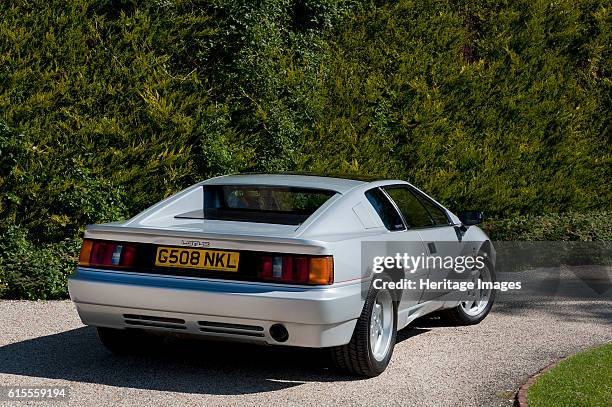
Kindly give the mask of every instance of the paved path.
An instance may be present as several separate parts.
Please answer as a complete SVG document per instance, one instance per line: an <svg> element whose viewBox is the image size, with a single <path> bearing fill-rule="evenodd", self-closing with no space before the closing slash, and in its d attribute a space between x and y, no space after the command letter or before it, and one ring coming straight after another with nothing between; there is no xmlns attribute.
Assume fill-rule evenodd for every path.
<svg viewBox="0 0 612 407"><path fill-rule="evenodd" d="M71 303L67 301L47 302L0 301L0 385L39 386L57 385L70 386L70 405L266 405L373 405L430 406L511 406L514 393L527 377L555 359L595 345L612 341L612 319L610 291L592 296L587 300L572 290L566 297L527 300L518 296L501 301L482 324L470 327L444 327L435 320L422 321L415 327L401 331L390 366L380 377L366 380L339 375L327 369L325 360L318 351L228 344L198 341L171 345L170 352L154 356L118 358L106 353L97 342L95 330L81 324Z"/></svg>

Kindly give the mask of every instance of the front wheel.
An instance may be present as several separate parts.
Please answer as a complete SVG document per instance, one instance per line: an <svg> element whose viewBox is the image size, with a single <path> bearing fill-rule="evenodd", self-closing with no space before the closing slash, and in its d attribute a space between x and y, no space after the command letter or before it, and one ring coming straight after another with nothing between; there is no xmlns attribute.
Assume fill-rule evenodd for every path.
<svg viewBox="0 0 612 407"><path fill-rule="evenodd" d="M331 348L332 363L340 369L355 374L371 377L377 376L385 370L391 358L396 340L397 322L397 308L391 292L387 289L376 290L372 287L368 293L362 312L357 322L352 338L348 344Z"/></svg>
<svg viewBox="0 0 612 407"><path fill-rule="evenodd" d="M495 299L495 290L486 288L478 289L476 288L485 283L489 284L495 282L495 275L491 268L486 266L473 272L472 279L476 289L468 291L466 297L457 307L441 311L440 316L445 320L454 325L474 325L480 323L487 316L491 309Z"/></svg>

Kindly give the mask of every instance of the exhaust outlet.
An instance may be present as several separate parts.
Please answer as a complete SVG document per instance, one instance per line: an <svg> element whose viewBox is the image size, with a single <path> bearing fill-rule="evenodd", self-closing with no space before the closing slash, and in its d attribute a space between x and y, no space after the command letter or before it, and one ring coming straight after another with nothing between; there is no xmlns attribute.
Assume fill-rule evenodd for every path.
<svg viewBox="0 0 612 407"><path fill-rule="evenodd" d="M280 324L273 324L269 329L270 336L276 341L279 342L285 342L289 339L289 334L287 330L284 325Z"/></svg>

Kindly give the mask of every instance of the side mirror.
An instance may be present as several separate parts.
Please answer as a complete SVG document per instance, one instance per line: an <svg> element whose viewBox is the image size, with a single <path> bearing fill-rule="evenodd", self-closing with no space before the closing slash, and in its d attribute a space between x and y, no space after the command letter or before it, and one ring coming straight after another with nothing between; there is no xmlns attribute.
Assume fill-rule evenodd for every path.
<svg viewBox="0 0 612 407"><path fill-rule="evenodd" d="M481 211L469 210L467 211L463 211L459 214L459 218L464 226L468 226L475 225L482 223L484 219L484 213Z"/></svg>

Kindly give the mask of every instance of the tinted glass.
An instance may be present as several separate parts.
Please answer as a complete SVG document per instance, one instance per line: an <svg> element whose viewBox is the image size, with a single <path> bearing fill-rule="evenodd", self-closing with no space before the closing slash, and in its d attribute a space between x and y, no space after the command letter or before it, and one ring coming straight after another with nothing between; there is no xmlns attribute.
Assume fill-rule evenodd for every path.
<svg viewBox="0 0 612 407"><path fill-rule="evenodd" d="M332 196L336 192L324 190L305 188L264 186L223 185L225 186L205 186L204 191L204 219L236 221L269 223L295 225L301 224Z"/></svg>
<svg viewBox="0 0 612 407"><path fill-rule="evenodd" d="M402 230L405 228L400 215L384 193L380 189L376 188L368 191L365 194L368 200L372 205L380 217L386 228L393 231L398 230Z"/></svg>
<svg viewBox="0 0 612 407"><path fill-rule="evenodd" d="M424 206L419 201L408 188L400 186L395 187L385 187L385 190L396 204L407 222L409 228L429 227L433 224L432 220Z"/></svg>
<svg viewBox="0 0 612 407"><path fill-rule="evenodd" d="M449 225L449 220L444 210L443 210L432 202L426 198L418 194L415 194L418 198L425 207L433 219L435 225Z"/></svg>

